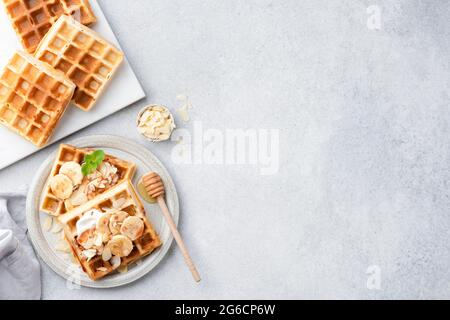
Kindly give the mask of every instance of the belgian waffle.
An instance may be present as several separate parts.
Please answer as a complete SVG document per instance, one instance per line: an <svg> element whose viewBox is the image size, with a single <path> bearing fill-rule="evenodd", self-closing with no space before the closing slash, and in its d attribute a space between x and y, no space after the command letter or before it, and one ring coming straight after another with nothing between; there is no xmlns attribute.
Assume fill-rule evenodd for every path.
<svg viewBox="0 0 450 320"><path fill-rule="evenodd" d="M45 145L53 133L61 117L65 111L74 93L75 86L62 72L57 71L26 53L20 52L16 52L2 73L0 80L0 122L10 129L22 136L39 147Z"/></svg>
<svg viewBox="0 0 450 320"><path fill-rule="evenodd" d="M134 188L129 180L123 182L84 205L77 208L64 215L59 218L60 222L64 225L65 236L70 245L72 252L84 270L91 279L97 280L113 272L118 266L114 267L110 260L105 261L99 253L90 259L83 254L84 248L79 244L76 226L76 222L82 217L85 212L95 209L101 212L106 212L112 208L128 213L129 216L135 216L141 218L144 224L144 231L136 240L132 241L133 245L133 249L129 255L121 258L120 267L124 267L151 253L161 245L161 241L148 219L144 208Z"/></svg>
<svg viewBox="0 0 450 320"><path fill-rule="evenodd" d="M39 59L50 64L57 69L63 71L77 86L74 98L75 105L85 111L91 110L104 88L120 65L124 57L123 53L92 30L82 25L72 18L64 15L63 14L53 26L42 41L36 51L35 56Z"/></svg>
<svg viewBox="0 0 450 320"><path fill-rule="evenodd" d="M92 10L88 0L2 0L7 13L11 21L13 27L26 51L30 53L34 53L39 43L59 17L64 14L72 16L83 24L88 25L95 22L96 18Z"/></svg>
<svg viewBox="0 0 450 320"><path fill-rule="evenodd" d="M76 162L82 164L85 155L90 153L94 150L82 148L78 148L65 144L61 144L49 177L49 180L58 174L63 164L70 161ZM66 201L57 198L51 190L49 183L47 183L40 209L44 212L54 216L63 215L75 208ZM110 155L106 155L104 161L109 163L117 168L118 179L116 185L122 182L133 178L136 168L135 164L131 162L122 160ZM108 190L109 188L99 189L93 195L93 197ZM88 178L84 177L84 183Z"/></svg>

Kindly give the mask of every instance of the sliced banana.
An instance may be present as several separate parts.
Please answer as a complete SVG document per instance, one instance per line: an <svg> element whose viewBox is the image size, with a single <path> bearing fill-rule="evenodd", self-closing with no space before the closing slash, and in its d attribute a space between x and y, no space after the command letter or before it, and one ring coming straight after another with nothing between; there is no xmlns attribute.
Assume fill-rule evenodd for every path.
<svg viewBox="0 0 450 320"><path fill-rule="evenodd" d="M70 197L68 200L67 198L64 202L65 207L67 212L73 210L75 208L72 204L70 200Z"/></svg>
<svg viewBox="0 0 450 320"><path fill-rule="evenodd" d="M124 220L120 229L121 234L125 235L126 236L131 240L135 240L141 236L144 230L144 225L143 221L139 217L133 216L129 216Z"/></svg>
<svg viewBox="0 0 450 320"><path fill-rule="evenodd" d="M106 246L103 251L102 254L102 260L105 261L109 261L112 257L111 249L107 246Z"/></svg>
<svg viewBox="0 0 450 320"><path fill-rule="evenodd" d="M97 221L97 225L96 225L98 233L102 234L103 235L109 235L111 232L109 226L111 215L111 213L107 212L105 213L103 213Z"/></svg>
<svg viewBox="0 0 450 320"><path fill-rule="evenodd" d="M123 222L128 216L128 213L123 211L119 211L111 215L109 222L109 228L112 234L115 235L120 233L120 229Z"/></svg>
<svg viewBox="0 0 450 320"><path fill-rule="evenodd" d="M71 161L69 162L65 162L60 169L59 173L62 174L66 175L72 181L74 185L80 185L83 179L83 176L80 164L76 162Z"/></svg>
<svg viewBox="0 0 450 320"><path fill-rule="evenodd" d="M112 236L110 232L109 234L102 234L103 242L104 243L110 242L108 241L110 240Z"/></svg>
<svg viewBox="0 0 450 320"><path fill-rule="evenodd" d="M102 234L98 233L97 232L97 237L96 235L95 241L94 243L96 247L102 247L103 245L103 238Z"/></svg>
<svg viewBox="0 0 450 320"><path fill-rule="evenodd" d="M78 189L74 191L72 195L67 201L74 207L80 206L88 201L88 198L86 194L83 189L79 188Z"/></svg>
<svg viewBox="0 0 450 320"><path fill-rule="evenodd" d="M54 195L58 198L62 200L66 200L67 199L72 195L73 191L73 185L72 180L67 177L67 176L63 174L59 174L51 178L50 183L50 187Z"/></svg>
<svg viewBox="0 0 450 320"><path fill-rule="evenodd" d="M112 255L120 257L124 257L128 256L131 252L133 248L133 244L131 240L127 237L122 235L116 235L108 242L107 246L111 251Z"/></svg>

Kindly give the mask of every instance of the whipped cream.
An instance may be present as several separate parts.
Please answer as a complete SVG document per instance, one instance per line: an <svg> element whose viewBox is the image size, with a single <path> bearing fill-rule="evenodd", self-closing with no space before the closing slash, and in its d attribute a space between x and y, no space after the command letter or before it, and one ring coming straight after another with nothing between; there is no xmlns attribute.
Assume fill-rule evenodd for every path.
<svg viewBox="0 0 450 320"><path fill-rule="evenodd" d="M145 108L140 114L138 118L138 131L144 136L148 138L153 141L161 141L168 140L176 126L172 115L166 107L158 105L152 105Z"/></svg>
<svg viewBox="0 0 450 320"><path fill-rule="evenodd" d="M91 229L97 225L97 221L98 221L102 214L99 210L94 209L86 212L83 215L77 222L76 225L77 235L79 236L85 232L86 231Z"/></svg>

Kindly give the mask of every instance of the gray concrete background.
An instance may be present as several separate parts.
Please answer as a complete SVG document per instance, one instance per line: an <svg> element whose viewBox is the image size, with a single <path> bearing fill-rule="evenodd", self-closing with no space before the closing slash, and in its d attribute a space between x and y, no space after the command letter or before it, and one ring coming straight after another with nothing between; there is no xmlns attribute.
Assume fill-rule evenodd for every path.
<svg viewBox="0 0 450 320"><path fill-rule="evenodd" d="M64 281L43 265L43 297L47 299L212 298L450 298L449 231L449 103L450 4L446 1L419 1L231 0L227 1L137 0L126 2L101 0L101 5L147 93L148 98L72 136L76 137L93 134L118 134L143 143L165 163L177 185L181 202L180 228L204 278L199 285L194 284L175 246L158 268L133 285L111 290L67 290ZM169 156L174 143L154 144L143 142L134 128L134 118L139 108L150 102L164 103L174 110L180 105L175 98L180 93L188 94L193 104L192 120L201 121L206 128L280 128L280 171L274 176L261 176L255 166L175 165ZM0 172L0 188L10 189L29 181L41 162L54 146ZM382 8L382 30L376 31L367 29L367 7L373 3ZM367 267L377 265L381 271L381 290L367 290ZM178 123L189 130L193 123Z"/></svg>

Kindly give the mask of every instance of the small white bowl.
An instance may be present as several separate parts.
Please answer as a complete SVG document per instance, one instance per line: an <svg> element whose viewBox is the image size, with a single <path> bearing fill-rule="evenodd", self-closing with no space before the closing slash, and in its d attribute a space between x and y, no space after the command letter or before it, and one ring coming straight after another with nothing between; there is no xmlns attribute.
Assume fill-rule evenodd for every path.
<svg viewBox="0 0 450 320"><path fill-rule="evenodd" d="M173 124L171 131L167 139L158 139L156 138L154 139L147 136L143 133L138 130L139 133L147 140L154 142L158 142L165 141L169 140L171 135L173 131L176 127L174 118L172 114L168 108L162 105L154 104L152 104L145 107L139 111L136 121L137 128L139 129L140 120L145 111L149 110L155 107L159 107L165 109L163 110L167 111Z"/></svg>

